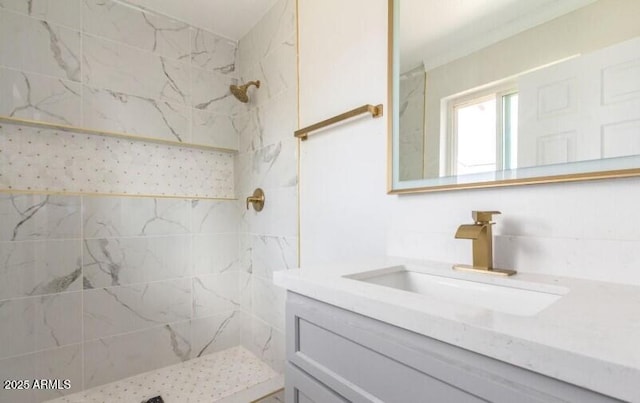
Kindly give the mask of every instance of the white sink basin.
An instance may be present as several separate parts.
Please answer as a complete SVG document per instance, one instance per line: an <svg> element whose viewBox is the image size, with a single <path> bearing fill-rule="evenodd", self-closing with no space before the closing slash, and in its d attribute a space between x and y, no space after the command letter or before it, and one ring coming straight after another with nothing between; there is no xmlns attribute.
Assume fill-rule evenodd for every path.
<svg viewBox="0 0 640 403"><path fill-rule="evenodd" d="M557 286L520 281L513 278L489 278L482 280L476 277L468 278L455 278L432 273L428 273L403 266L397 266L344 276L352 279L419 294L447 302L460 303L515 315L526 316L535 315L558 300L570 290L566 288ZM480 273L480 276L489 276Z"/></svg>

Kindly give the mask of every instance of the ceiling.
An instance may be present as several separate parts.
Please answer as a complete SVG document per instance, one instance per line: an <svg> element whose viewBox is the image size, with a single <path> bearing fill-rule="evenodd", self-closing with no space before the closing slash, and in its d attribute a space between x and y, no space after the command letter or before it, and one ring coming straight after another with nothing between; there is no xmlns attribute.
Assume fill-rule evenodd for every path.
<svg viewBox="0 0 640 403"><path fill-rule="evenodd" d="M583 6L596 0L400 0L400 47L401 69L405 71L418 66L421 62L425 61L432 66L442 64L512 35ZM233 40L239 40L254 27L257 23L278 0L120 0L173 17L194 26L208 30Z"/></svg>
<svg viewBox="0 0 640 403"><path fill-rule="evenodd" d="M406 71L416 67L423 61L427 69L440 65L468 54L520 32L594 2L596 0L400 0L399 22L399 31L401 70Z"/></svg>
<svg viewBox="0 0 640 403"><path fill-rule="evenodd" d="M202 28L233 40L239 40L256 24L278 0L126 0L126 2L173 17L196 27Z"/></svg>

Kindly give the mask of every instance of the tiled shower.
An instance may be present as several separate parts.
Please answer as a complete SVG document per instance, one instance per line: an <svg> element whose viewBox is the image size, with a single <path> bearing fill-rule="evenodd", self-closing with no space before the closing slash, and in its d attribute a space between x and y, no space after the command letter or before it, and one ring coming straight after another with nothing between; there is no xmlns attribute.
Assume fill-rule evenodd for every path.
<svg viewBox="0 0 640 403"><path fill-rule="evenodd" d="M71 379L71 391L0 391L0 401L40 402L242 344L277 371L283 371L283 291L272 285L271 273L297 266L297 194L296 143L291 134L296 126L296 45L295 8L293 0L280 0L242 40L235 42L168 17L110 0L0 0L0 115L14 119L0 121L0 369L0 379L31 378ZM246 106L229 95L229 84L259 79L263 84ZM244 198L261 186L268 197L262 213L245 210ZM112 132L148 138L115 137ZM66 130L67 125L91 130Z"/></svg>

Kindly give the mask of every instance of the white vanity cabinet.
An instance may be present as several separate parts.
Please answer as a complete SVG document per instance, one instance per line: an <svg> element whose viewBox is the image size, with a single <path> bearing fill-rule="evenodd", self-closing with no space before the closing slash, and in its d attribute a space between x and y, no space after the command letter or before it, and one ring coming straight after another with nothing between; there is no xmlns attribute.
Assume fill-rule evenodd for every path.
<svg viewBox="0 0 640 403"><path fill-rule="evenodd" d="M620 401L591 391L518 367L334 306L288 291L286 315L287 337L286 401L293 403L372 402L453 402L457 403L470 402L564 402L595 403Z"/></svg>

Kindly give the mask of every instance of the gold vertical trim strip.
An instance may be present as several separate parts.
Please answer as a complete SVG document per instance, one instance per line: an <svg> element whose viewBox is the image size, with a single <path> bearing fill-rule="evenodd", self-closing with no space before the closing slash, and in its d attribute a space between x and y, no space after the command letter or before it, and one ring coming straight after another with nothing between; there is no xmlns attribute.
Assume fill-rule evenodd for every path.
<svg viewBox="0 0 640 403"><path fill-rule="evenodd" d="M388 0L388 17L387 21L388 25L387 30L388 34L387 53L387 70L388 68L387 77L387 134L387 193L390 194L393 190L393 121L394 117L393 92L393 81L394 49L393 44L394 22L394 0Z"/></svg>
<svg viewBox="0 0 640 403"><path fill-rule="evenodd" d="M422 156L426 155L427 146L426 143L427 140L426 133L427 120L426 111L427 96L426 98L428 88L427 83L427 75L426 71L422 71L424 83L423 88L423 94L422 123L423 127L422 136ZM424 178L426 168L425 159L423 156L421 167L421 172Z"/></svg>
<svg viewBox="0 0 640 403"><path fill-rule="evenodd" d="M301 179L301 149L300 145L301 141L299 138L297 144L297 221L297 266L301 267ZM297 126L299 129L301 122L300 99L300 23L299 0L296 0L296 71L297 75L296 79L297 83L297 90L296 88L297 98L296 102L297 108Z"/></svg>

